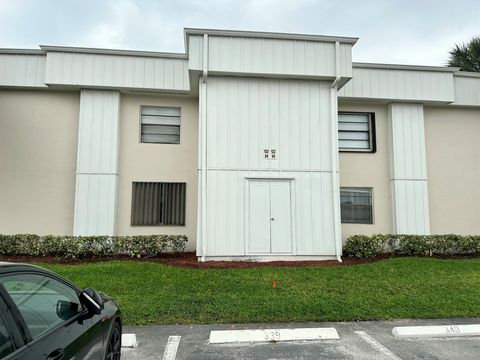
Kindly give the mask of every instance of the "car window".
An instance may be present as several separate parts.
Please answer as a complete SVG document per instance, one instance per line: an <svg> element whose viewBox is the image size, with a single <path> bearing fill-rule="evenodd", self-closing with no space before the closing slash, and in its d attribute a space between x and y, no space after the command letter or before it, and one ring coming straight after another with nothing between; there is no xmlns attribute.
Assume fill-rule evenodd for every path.
<svg viewBox="0 0 480 360"><path fill-rule="evenodd" d="M0 314L0 359L6 356L14 351L14 345L10 335L7 329L7 326L6 321L2 314Z"/></svg>
<svg viewBox="0 0 480 360"><path fill-rule="evenodd" d="M76 315L82 308L76 291L68 286L50 277L38 274L20 274L16 275L3 276L0 281L16 305L34 339L50 329Z"/></svg>

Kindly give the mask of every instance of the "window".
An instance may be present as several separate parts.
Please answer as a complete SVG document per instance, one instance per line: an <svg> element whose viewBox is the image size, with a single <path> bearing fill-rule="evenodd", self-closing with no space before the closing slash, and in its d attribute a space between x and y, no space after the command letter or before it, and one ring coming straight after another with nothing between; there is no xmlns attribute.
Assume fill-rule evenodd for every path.
<svg viewBox="0 0 480 360"><path fill-rule="evenodd" d="M6 321L3 315L4 314L0 314L0 359L5 357L11 353L15 350L13 342L8 330Z"/></svg>
<svg viewBox="0 0 480 360"><path fill-rule="evenodd" d="M180 144L180 108L158 107L151 107L141 106L141 143Z"/></svg>
<svg viewBox="0 0 480 360"><path fill-rule="evenodd" d="M133 225L185 225L185 210L186 188L186 183L156 182L133 182L132 191L132 200L131 223Z"/></svg>
<svg viewBox="0 0 480 360"><path fill-rule="evenodd" d="M76 291L72 288L52 278L38 274L21 274L6 276L0 280L1 283L16 305L26 324L33 338L37 337L68 319L74 316L83 310Z"/></svg>
<svg viewBox="0 0 480 360"><path fill-rule="evenodd" d="M344 151L372 152L376 152L375 137L375 130L374 113L345 113L341 112L338 116L338 128L339 150Z"/></svg>
<svg viewBox="0 0 480 360"><path fill-rule="evenodd" d="M373 224L373 213L372 188L341 188L340 192L341 214L341 223Z"/></svg>

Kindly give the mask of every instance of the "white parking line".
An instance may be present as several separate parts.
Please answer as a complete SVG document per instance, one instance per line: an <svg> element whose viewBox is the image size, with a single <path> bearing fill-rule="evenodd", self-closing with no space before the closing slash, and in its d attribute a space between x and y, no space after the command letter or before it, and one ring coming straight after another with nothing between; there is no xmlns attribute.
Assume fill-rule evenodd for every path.
<svg viewBox="0 0 480 360"><path fill-rule="evenodd" d="M373 338L363 331L355 331L355 333L376 350L387 357L388 358L394 360L401 360L400 358L381 344Z"/></svg>
<svg viewBox="0 0 480 360"><path fill-rule="evenodd" d="M163 357L163 360L175 360L177 351L181 337L182 336L169 336Z"/></svg>

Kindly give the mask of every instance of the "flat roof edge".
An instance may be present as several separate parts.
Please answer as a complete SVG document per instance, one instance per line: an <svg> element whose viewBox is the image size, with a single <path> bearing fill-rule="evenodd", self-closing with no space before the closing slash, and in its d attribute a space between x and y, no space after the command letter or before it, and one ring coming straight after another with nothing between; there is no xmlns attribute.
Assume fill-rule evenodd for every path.
<svg viewBox="0 0 480 360"><path fill-rule="evenodd" d="M45 51L44 51L40 49L24 49L4 48L0 48L0 54L10 54L29 55L45 55Z"/></svg>
<svg viewBox="0 0 480 360"><path fill-rule="evenodd" d="M206 34L214 36L243 37L264 38L279 39L302 40L333 42L339 41L338 42L350 44L354 44L358 41L358 37L329 36L325 35L302 34L294 33L269 32L255 31L231 30L214 29L196 28L184 28L184 35L186 39L190 35L201 35Z"/></svg>
<svg viewBox="0 0 480 360"><path fill-rule="evenodd" d="M480 78L480 72L473 72L459 71L455 73L454 76L463 77Z"/></svg>
<svg viewBox="0 0 480 360"><path fill-rule="evenodd" d="M434 66L422 65L393 64L373 63L353 62L352 65L353 68L361 68L382 69L401 70L424 71L429 71L446 72L455 73L459 71L459 68L455 67Z"/></svg>
<svg viewBox="0 0 480 360"><path fill-rule="evenodd" d="M170 58L187 59L188 55L184 53L174 53L162 52L146 51L130 50L112 49L98 48L78 47L58 46L40 45L40 48L45 52L49 51L56 52L83 53L91 54L110 55L136 56L149 57L157 57Z"/></svg>

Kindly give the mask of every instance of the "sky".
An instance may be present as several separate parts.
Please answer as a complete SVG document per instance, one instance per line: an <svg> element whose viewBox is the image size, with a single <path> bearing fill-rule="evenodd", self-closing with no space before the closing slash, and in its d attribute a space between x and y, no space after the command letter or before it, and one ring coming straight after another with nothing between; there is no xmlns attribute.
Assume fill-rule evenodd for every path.
<svg viewBox="0 0 480 360"><path fill-rule="evenodd" d="M318 34L325 35L360 37L353 49L353 60L359 62L430 65L446 65L449 51L455 44L467 42L474 36L480 36L480 0L433 1L429 0L347 0L245 0L241 1L223 0L0 0L0 48L36 48L40 45L57 45L176 52L184 52L183 27L191 27Z"/></svg>

